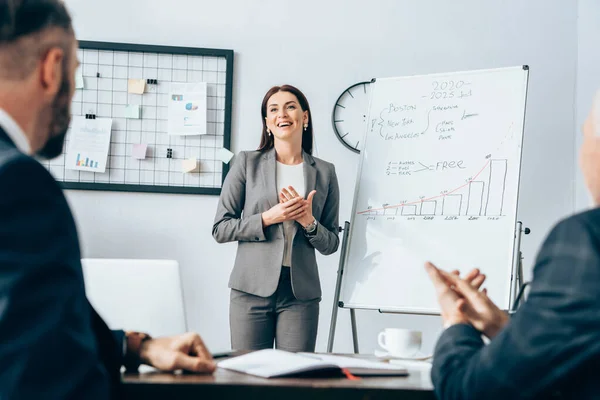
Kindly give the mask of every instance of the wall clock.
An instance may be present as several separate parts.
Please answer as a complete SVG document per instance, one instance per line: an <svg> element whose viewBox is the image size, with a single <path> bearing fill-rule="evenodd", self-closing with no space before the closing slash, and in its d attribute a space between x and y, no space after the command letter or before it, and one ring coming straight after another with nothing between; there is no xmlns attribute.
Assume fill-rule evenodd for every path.
<svg viewBox="0 0 600 400"><path fill-rule="evenodd" d="M334 106L332 114L332 121L334 132L343 145L354 152L359 153L363 145L362 141L365 133L367 118L371 85L371 80L354 84L341 93Z"/></svg>

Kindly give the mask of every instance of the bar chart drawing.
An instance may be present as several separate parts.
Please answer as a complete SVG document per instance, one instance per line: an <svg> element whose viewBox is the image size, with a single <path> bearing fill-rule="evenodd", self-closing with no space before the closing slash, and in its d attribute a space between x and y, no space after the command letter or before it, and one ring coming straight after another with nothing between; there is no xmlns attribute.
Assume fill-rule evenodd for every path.
<svg viewBox="0 0 600 400"><path fill-rule="evenodd" d="M421 202L420 213L421 216L427 216L436 215L437 206L437 202L438 201L435 200L431 201L425 201Z"/></svg>
<svg viewBox="0 0 600 400"><path fill-rule="evenodd" d="M508 167L506 159L488 159L484 167L465 183L458 187L450 190L443 190L440 195L430 197L420 196L419 200L397 204L383 204L383 208L376 208L370 207L366 210L357 213L367 216L454 216L460 216L477 217L481 216L496 217L503 216Z"/></svg>
<svg viewBox="0 0 600 400"><path fill-rule="evenodd" d="M463 194L451 194L443 197L442 206L442 215L449 216L457 216L461 215L462 205L462 200Z"/></svg>
<svg viewBox="0 0 600 400"><path fill-rule="evenodd" d="M502 215L504 202L504 195L506 186L507 166L507 160L492 160L490 164L489 187L486 204L485 211L484 210L486 216L498 216Z"/></svg>
<svg viewBox="0 0 600 400"><path fill-rule="evenodd" d="M385 205L384 207L383 214L387 216L393 216L397 215L398 211L399 210L395 207L391 208L385 208L389 205Z"/></svg>
<svg viewBox="0 0 600 400"><path fill-rule="evenodd" d="M417 215L416 210L417 210L417 206L415 205L408 205L401 207L401 215L404 216L415 216Z"/></svg>
<svg viewBox="0 0 600 400"><path fill-rule="evenodd" d="M468 186L469 188L468 193L468 197L466 215L473 216L480 216L482 210L485 186L485 182L479 181L471 181Z"/></svg>

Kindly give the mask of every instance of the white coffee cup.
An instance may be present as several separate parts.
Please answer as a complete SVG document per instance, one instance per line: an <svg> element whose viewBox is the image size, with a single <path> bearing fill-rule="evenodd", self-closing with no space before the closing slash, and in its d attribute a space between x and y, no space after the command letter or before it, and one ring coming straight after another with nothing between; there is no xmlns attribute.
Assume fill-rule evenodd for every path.
<svg viewBox="0 0 600 400"><path fill-rule="evenodd" d="M422 342L422 332L408 329L392 328L387 328L378 334L378 344L392 356L408 358L413 357L418 353L421 348Z"/></svg>

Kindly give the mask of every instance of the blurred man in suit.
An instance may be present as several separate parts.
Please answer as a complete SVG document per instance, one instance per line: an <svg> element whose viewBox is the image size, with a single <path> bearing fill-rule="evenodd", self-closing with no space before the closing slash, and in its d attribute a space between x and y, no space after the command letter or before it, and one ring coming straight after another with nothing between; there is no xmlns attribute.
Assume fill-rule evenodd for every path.
<svg viewBox="0 0 600 400"><path fill-rule="evenodd" d="M545 240L534 266L534 275L527 300L511 318L492 303L485 293L454 274L449 274L428 263L426 269L436 289L444 323L447 328L440 337L436 347L432 371L432 379L438 399L503 399L531 398L544 399L557 397L582 400L600 397L600 381L597 376L600 364L600 172L600 101L597 95L595 104L583 128L584 138L580 154L580 165L595 207L565 219L556 225ZM486 347L481 338L482 333L492 340Z"/></svg>
<svg viewBox="0 0 600 400"><path fill-rule="evenodd" d="M86 299L76 227L63 193L48 171L34 159L33 155L48 159L60 155L70 119L70 105L74 90L75 71L78 66L76 41L68 12L60 0L0 0L0 399L105 399L118 397L121 365L134 370L141 362L165 370L181 369L210 373L216 368L199 335L190 333L179 336L154 339L142 333L117 331L110 331Z"/></svg>

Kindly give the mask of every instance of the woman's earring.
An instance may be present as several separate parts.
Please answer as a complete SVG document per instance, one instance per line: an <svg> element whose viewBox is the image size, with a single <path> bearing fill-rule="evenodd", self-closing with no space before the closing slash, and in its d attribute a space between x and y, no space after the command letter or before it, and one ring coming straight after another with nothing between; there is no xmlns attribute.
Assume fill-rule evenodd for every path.
<svg viewBox="0 0 600 400"><path fill-rule="evenodd" d="M308 124L304 124L304 131L306 131L308 126Z"/></svg>
<svg viewBox="0 0 600 400"><path fill-rule="evenodd" d="M270 130L267 128L267 129L268 136L272 135L271 134Z"/></svg>

